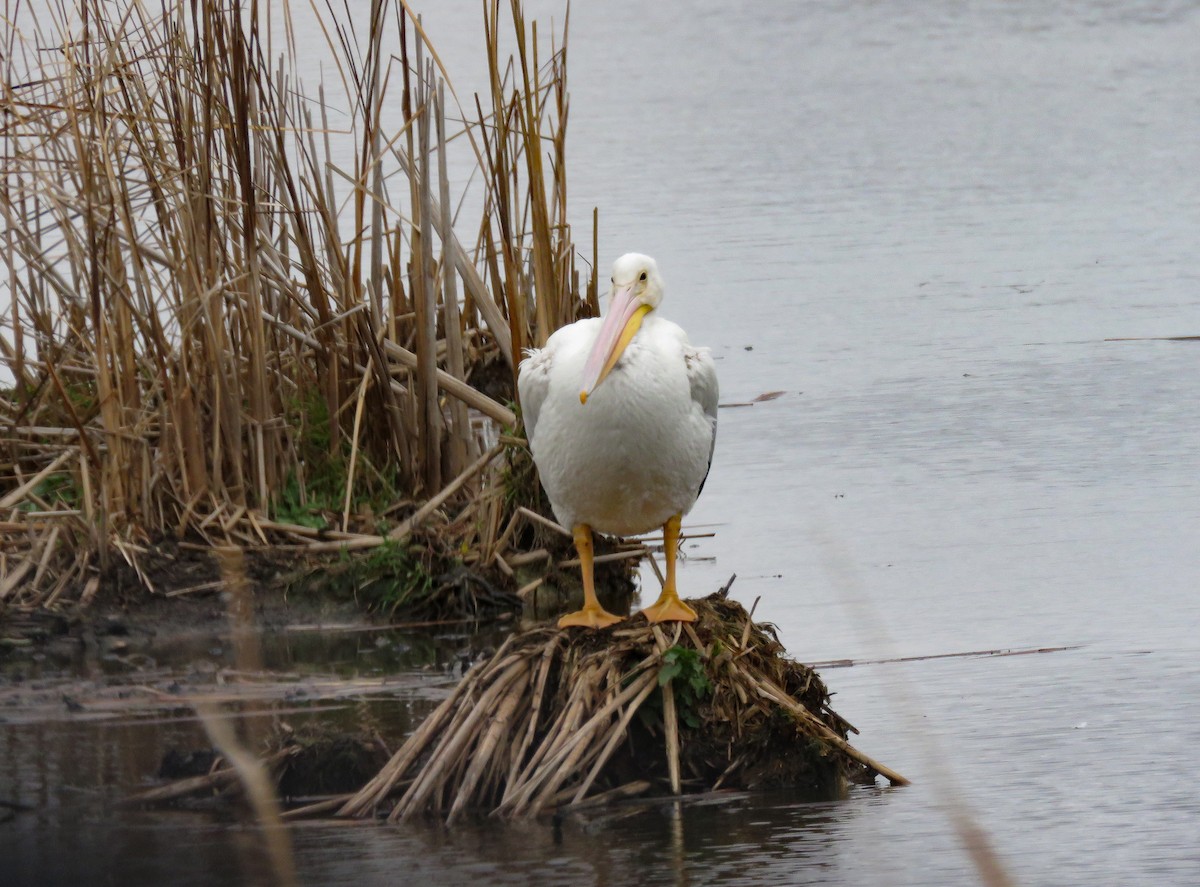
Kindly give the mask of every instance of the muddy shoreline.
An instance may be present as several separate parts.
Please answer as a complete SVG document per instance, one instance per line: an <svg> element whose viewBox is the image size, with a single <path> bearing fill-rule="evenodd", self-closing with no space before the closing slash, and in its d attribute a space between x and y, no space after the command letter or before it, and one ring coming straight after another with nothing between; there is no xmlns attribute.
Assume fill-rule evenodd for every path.
<svg viewBox="0 0 1200 887"><path fill-rule="evenodd" d="M153 584L164 591L156 593L133 587L121 569L108 582L102 582L94 598L86 605L73 605L68 608L0 611L0 650L14 651L27 646L62 645L71 640L81 645L103 645L103 638L125 638L128 645L151 639L183 639L198 635L228 634L232 629L229 604L217 571L210 558L195 557L184 563L172 559L175 568L157 570ZM367 626L383 624L352 600L323 599L314 595L290 594L285 582L277 581L255 581L253 592L253 624L263 632L280 631L293 624ZM192 593L176 594L196 586L196 575L205 576L202 589ZM121 646L114 641L107 646Z"/></svg>

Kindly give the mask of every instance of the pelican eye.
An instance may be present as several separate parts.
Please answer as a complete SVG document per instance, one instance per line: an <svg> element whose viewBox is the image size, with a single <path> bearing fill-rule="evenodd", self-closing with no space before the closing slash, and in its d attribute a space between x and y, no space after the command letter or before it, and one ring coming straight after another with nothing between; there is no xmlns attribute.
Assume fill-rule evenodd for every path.
<svg viewBox="0 0 1200 887"><path fill-rule="evenodd" d="M647 279L647 274L644 270L640 275L639 280L644 281L648 280Z"/></svg>

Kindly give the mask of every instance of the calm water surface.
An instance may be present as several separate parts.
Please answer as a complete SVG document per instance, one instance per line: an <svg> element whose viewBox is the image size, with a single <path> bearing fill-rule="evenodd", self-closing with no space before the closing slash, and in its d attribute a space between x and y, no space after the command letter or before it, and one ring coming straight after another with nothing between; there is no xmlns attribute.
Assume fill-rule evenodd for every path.
<svg viewBox="0 0 1200 887"><path fill-rule="evenodd" d="M1200 742L1200 372L1200 343L1154 338L1200 334L1200 11L1195 3L706 3L576 3L571 9L571 199L582 232L592 205L600 205L602 262L632 248L655 255L670 285L663 310L717 355L724 403L715 466L690 523L717 536L690 542L684 591L707 592L736 572L735 594L772 622L797 658L873 660L992 649L1075 646L1041 655L866 664L826 671L838 710L863 730L857 745L914 779L912 788L860 790L841 803L813 805L775 796L701 808L634 810L625 818L549 827L435 829L305 825L294 832L305 883L493 883L958 884L978 882L945 809L953 801L972 811L1019 884L1200 884L1199 801L1189 777ZM130 813L117 820L87 802L146 776L136 755L123 762L119 728L78 726L81 747L106 757L81 773L65 768L22 790L43 829L69 819L50 842L22 828L18 884L47 871L89 873L95 881L199 883L254 878L252 828ZM426 23L465 97L481 84L479 12L472 3L427 9ZM768 391L786 392L773 401L737 407ZM545 22L562 7L530 4Z"/></svg>

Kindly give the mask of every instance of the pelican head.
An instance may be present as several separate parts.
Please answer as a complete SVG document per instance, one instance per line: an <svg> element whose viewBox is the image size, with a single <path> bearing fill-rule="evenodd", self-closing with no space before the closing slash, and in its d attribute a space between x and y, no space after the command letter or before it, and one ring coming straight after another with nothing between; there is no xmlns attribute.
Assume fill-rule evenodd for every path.
<svg viewBox="0 0 1200 887"><path fill-rule="evenodd" d="M621 292L631 290L638 295L642 303L654 308L660 304L664 293L665 283L658 269L657 263L652 257L638 253L628 253L623 255L614 262L612 269L610 299L615 300Z"/></svg>
<svg viewBox="0 0 1200 887"><path fill-rule="evenodd" d="M638 253L627 253L613 263L609 308L596 341L585 365L581 383L580 402L585 404L592 391L601 384L637 332L645 316L660 304L665 286L654 258Z"/></svg>

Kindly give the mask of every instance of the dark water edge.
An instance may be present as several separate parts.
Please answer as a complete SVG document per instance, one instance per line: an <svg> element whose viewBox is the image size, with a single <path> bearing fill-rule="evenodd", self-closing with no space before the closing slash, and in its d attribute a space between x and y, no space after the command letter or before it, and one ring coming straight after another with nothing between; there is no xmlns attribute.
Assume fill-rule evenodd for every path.
<svg viewBox="0 0 1200 887"><path fill-rule="evenodd" d="M264 637L265 673L242 676L227 662L229 637L206 633L162 639L133 654L125 650L99 658L27 650L5 657L0 674L0 797L0 859L4 859L4 885L274 883L260 827L242 810L224 803L191 802L172 808L145 809L121 804L131 793L157 783L158 763L169 750L184 753L209 746L190 698L224 698L240 728L304 730L306 725L379 733L395 748L454 686L465 662L497 641L496 631L436 634L412 631L359 630L282 632ZM585 814L520 823L474 819L449 829L437 823L302 822L289 826L302 883L390 883L424 873L440 882L573 884L613 880L679 883L693 867L738 863L744 850L785 827L804 831L829 820L838 804L780 791L755 795L730 792L686 802L633 802ZM880 792L849 787L846 798L865 798Z"/></svg>

